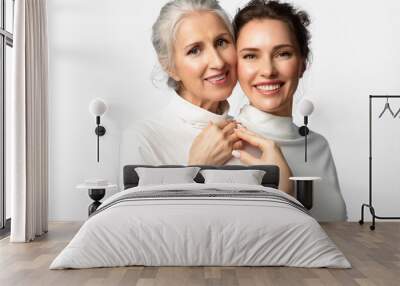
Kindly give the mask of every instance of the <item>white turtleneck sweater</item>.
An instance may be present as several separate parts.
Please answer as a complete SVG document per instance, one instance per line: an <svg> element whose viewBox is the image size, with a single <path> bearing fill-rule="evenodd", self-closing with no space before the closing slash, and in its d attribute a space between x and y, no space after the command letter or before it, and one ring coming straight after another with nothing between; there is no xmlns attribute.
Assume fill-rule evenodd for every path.
<svg viewBox="0 0 400 286"><path fill-rule="evenodd" d="M209 122L219 123L227 119L229 106L226 101L222 115L218 115L190 103L178 95L174 95L170 103L160 112L147 119L140 120L128 130L123 133L120 149L120 175L124 166L129 164L170 165L177 164L184 165L188 163L190 148L195 137L206 127ZM275 116L261 111L247 104L236 119L249 129L265 137L272 139L278 143L291 169L294 176L319 176L323 180L314 182L314 203L311 213L317 220L324 221L346 220L346 211L344 201L341 195L336 170L329 146L325 138L319 134L311 131L308 137L308 162L304 163L304 137L299 135L297 126L292 122L292 118ZM259 153L257 149L246 146L247 150L258 157ZM233 158L227 164L243 164L238 160ZM122 187L122 175L120 181Z"/></svg>
<svg viewBox="0 0 400 286"><path fill-rule="evenodd" d="M294 176L314 176L321 177L323 180L314 181L314 200L311 215L319 221L338 221L347 219L345 203L341 194L335 164L327 140L321 135L311 131L307 137L307 162L305 162L304 153L304 138L299 133L298 128L292 121L292 117L286 117L276 116L262 111L250 105L246 105L241 110L239 116L235 119L248 129L265 137L274 140L281 148L283 154ZM260 152L254 148L246 146L246 150L254 155L259 156ZM234 158L227 163L229 164L240 164L239 160Z"/></svg>
<svg viewBox="0 0 400 286"><path fill-rule="evenodd" d="M186 165L188 162L190 148L195 137L207 126L209 122L220 123L228 118L229 105L227 101L222 104L223 114L219 115L208 111L189 102L182 98L178 95L174 95L169 104L160 112L147 119L140 120L132 127L123 133L120 148L120 156L121 168L127 164L150 164L148 165L179 164Z"/></svg>

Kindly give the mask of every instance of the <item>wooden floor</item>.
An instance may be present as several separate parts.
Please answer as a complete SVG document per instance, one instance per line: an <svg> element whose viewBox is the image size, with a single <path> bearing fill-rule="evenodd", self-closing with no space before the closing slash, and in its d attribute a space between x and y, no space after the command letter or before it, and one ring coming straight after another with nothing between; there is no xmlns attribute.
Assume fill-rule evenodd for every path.
<svg viewBox="0 0 400 286"><path fill-rule="evenodd" d="M228 286L243 285L287 285L291 286L296 285L380 285L385 286L400 285L400 222L378 222L376 231L369 231L368 224L361 226L356 223L343 223L323 224L323 227L349 260L354 268L348 270L334 269L314 269L279 267L129 267L76 270L48 270L49 265L55 257L66 245L80 227L81 223L51 223L49 233L43 237L31 243L23 244L10 244L8 237L0 241L0 286L33 285L53 285L57 286L66 285L70 286L81 285L134 285L139 286L165 285L169 286L190 285L224 285Z"/></svg>

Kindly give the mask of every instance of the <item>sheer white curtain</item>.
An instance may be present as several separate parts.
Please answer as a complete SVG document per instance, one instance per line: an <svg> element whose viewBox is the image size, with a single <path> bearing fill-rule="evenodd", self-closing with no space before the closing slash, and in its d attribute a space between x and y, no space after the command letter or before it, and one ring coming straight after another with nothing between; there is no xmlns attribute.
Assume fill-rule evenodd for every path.
<svg viewBox="0 0 400 286"><path fill-rule="evenodd" d="M10 242L26 242L30 241L46 232L48 228L48 101L48 64L46 0L16 0L15 4L14 37L14 55L13 88L10 100L10 109L6 116L10 127L6 134L9 138L9 176L11 192L11 231Z"/></svg>

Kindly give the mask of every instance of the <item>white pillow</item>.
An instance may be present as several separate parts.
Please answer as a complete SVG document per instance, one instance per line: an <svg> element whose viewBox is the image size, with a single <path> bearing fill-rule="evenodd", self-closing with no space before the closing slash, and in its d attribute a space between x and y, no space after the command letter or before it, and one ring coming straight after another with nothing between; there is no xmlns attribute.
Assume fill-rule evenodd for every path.
<svg viewBox="0 0 400 286"><path fill-rule="evenodd" d="M201 168L197 167L188 167L166 168L154 168L138 167L134 169L138 175L139 179L138 186L153 185L176 184L195 183L194 179Z"/></svg>
<svg viewBox="0 0 400 286"><path fill-rule="evenodd" d="M245 170L225 170L211 169L201 170L200 172L204 178L206 183L229 183L242 184L257 185L261 185L264 176L266 172L262 170L255 170L251 169Z"/></svg>

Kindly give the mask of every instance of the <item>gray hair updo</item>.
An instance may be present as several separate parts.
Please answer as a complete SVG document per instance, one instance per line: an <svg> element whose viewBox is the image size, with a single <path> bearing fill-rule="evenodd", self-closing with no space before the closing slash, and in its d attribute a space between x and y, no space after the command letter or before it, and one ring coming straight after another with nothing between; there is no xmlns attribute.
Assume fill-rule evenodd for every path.
<svg viewBox="0 0 400 286"><path fill-rule="evenodd" d="M158 57L158 59L163 70L168 73L173 65L172 57L173 55L173 43L175 39L177 30L182 19L188 14L192 12L204 11L213 12L222 19L233 38L233 30L229 17L219 4L217 0L173 0L164 5L161 9L158 17L152 28L152 43ZM179 83L169 76L168 77L167 85L178 92L180 86Z"/></svg>

